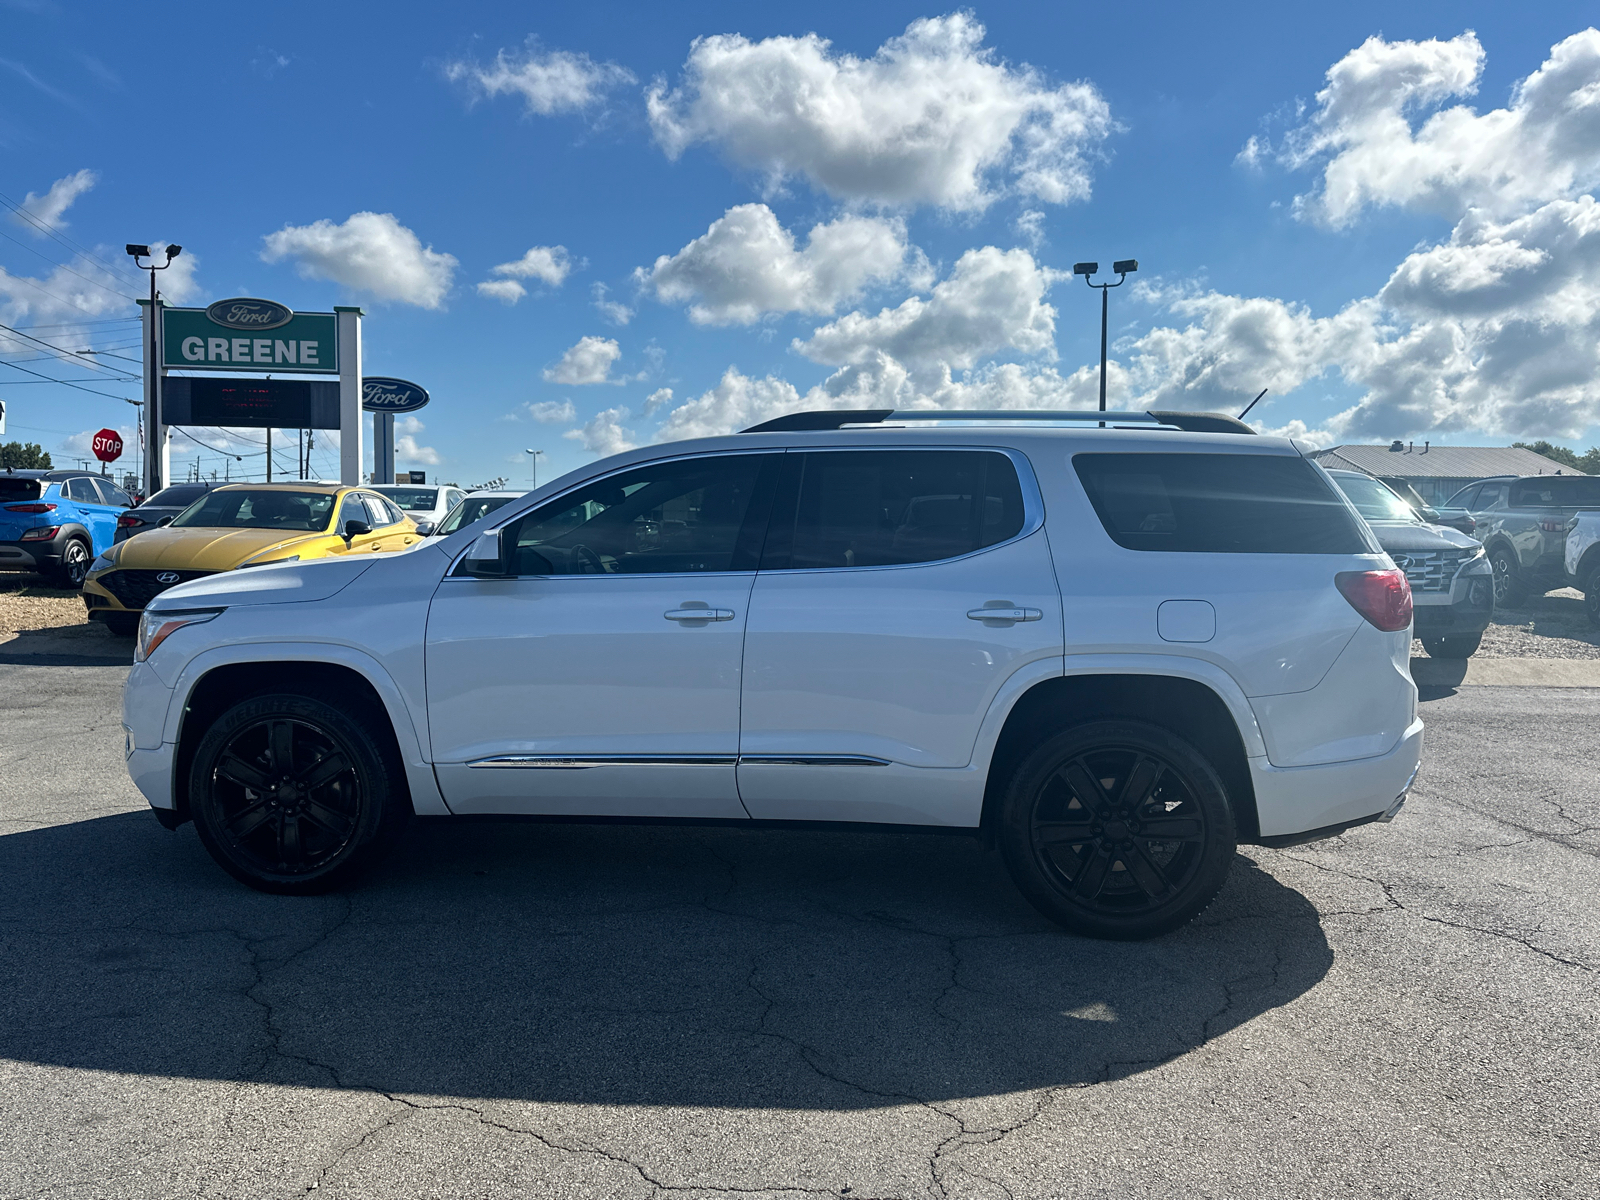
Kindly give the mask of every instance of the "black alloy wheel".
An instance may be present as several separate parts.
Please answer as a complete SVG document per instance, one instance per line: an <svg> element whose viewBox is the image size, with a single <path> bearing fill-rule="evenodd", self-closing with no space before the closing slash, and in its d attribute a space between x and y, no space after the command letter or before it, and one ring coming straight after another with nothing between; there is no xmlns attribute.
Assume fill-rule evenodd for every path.
<svg viewBox="0 0 1600 1200"><path fill-rule="evenodd" d="M1441 659L1465 659L1476 653L1482 642L1482 633L1464 635L1452 635L1420 639L1429 657Z"/></svg>
<svg viewBox="0 0 1600 1200"><path fill-rule="evenodd" d="M393 844L411 811L400 766L384 750L384 737L363 714L353 716L307 696L272 695L245 700L222 715L204 735L191 768L189 798L198 833L209 852L234 877L262 891L307 895L339 886L364 869Z"/></svg>
<svg viewBox="0 0 1600 1200"><path fill-rule="evenodd" d="M1517 577L1517 561L1513 552L1503 546L1496 549L1490 556L1490 563L1493 571L1495 607L1514 607L1527 599L1528 592Z"/></svg>
<svg viewBox="0 0 1600 1200"><path fill-rule="evenodd" d="M1100 721L1072 728L1045 741L1017 768L1002 808L1000 839L1007 864L1020 889L1040 911L1073 932L1101 938L1136 939L1167 932L1191 920L1208 905L1222 885L1236 848L1235 826L1225 787L1208 761L1183 739L1160 727L1136 721Z"/></svg>
<svg viewBox="0 0 1600 1200"><path fill-rule="evenodd" d="M1591 625L1600 626L1600 566L1589 573L1584 583L1584 608L1588 619Z"/></svg>
<svg viewBox="0 0 1600 1200"><path fill-rule="evenodd" d="M60 564L55 573L59 585L66 589L75 590L81 589L90 568L92 559L89 546L78 537L70 537L63 548Z"/></svg>

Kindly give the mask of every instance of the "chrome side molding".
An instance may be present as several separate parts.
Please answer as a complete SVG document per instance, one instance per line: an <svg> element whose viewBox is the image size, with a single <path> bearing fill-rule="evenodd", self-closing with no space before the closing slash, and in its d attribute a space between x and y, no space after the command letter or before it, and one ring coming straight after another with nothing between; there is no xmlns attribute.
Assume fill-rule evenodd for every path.
<svg viewBox="0 0 1600 1200"><path fill-rule="evenodd" d="M741 756L671 755L503 755L468 761L468 768L581 770L607 766L730 766L737 765L842 766L882 767L891 765L890 760L860 755L745 755Z"/></svg>

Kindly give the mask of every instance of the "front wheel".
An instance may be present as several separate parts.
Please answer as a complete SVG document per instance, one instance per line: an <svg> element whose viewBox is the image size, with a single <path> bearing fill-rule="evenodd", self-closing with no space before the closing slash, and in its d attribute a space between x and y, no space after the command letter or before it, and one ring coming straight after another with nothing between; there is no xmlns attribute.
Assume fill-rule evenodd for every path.
<svg viewBox="0 0 1600 1200"><path fill-rule="evenodd" d="M1204 910L1222 886L1236 849L1236 827L1224 784L1208 760L1187 742L1162 727L1131 720L1107 720L1077 726L1045 740L1017 767L1002 803L998 839L1009 870L1020 890L1041 912L1074 933L1109 939L1141 939L1176 929Z"/></svg>
<svg viewBox="0 0 1600 1200"><path fill-rule="evenodd" d="M1588 620L1592 625L1600 626L1600 568L1595 568L1588 576L1584 585L1584 607Z"/></svg>
<svg viewBox="0 0 1600 1200"><path fill-rule="evenodd" d="M1420 639L1429 656L1442 659L1464 659L1473 655L1480 647L1483 635L1479 633L1470 635L1455 635Z"/></svg>
<svg viewBox="0 0 1600 1200"><path fill-rule="evenodd" d="M216 861L237 879L263 892L310 895L339 887L373 864L397 839L411 810L400 767L384 749L383 733L359 710L348 713L301 694L259 696L238 703L214 722L198 746L190 773L189 804L201 840Z"/></svg>
<svg viewBox="0 0 1600 1200"><path fill-rule="evenodd" d="M1518 564L1515 554L1505 546L1496 549L1490 556L1490 563L1493 571L1494 585L1494 596L1496 607L1512 607L1520 604L1528 598L1529 593L1518 577Z"/></svg>
<svg viewBox="0 0 1600 1200"><path fill-rule="evenodd" d="M137 613L113 613L107 614L102 618L109 632L115 637L132 637L136 635L139 627L140 617Z"/></svg>

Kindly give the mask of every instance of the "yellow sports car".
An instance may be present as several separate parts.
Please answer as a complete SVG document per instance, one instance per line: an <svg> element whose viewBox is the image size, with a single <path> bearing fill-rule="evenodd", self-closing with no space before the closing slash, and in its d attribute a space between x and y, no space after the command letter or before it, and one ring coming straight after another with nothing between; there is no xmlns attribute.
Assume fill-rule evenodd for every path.
<svg viewBox="0 0 1600 1200"><path fill-rule="evenodd" d="M82 590L90 619L104 622L115 635L133 636L144 606L168 587L184 581L235 568L338 555L400 550L421 540L416 523L380 494L360 488L326 483L296 482L228 485L211 490L167 524L116 544L93 563Z"/></svg>

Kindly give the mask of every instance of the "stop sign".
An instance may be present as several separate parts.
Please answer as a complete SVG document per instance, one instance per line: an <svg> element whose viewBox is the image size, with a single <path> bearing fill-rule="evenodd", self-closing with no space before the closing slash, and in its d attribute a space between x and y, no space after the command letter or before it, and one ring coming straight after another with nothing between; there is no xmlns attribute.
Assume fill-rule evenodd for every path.
<svg viewBox="0 0 1600 1200"><path fill-rule="evenodd" d="M98 459L104 462L113 462L121 456L123 449L123 442L120 436L116 431L109 429L102 429L94 437L92 443L92 451Z"/></svg>

